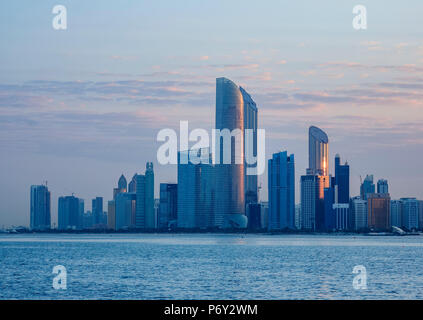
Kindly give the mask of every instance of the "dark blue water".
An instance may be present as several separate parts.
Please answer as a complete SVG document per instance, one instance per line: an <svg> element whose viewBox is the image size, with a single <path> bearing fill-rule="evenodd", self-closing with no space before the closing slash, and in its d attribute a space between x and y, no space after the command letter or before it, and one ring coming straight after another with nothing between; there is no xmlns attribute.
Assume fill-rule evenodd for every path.
<svg viewBox="0 0 423 320"><path fill-rule="evenodd" d="M398 237L328 236L212 235L208 234L192 235L133 234L129 235L0 235L0 299L7 299L423 299L423 236ZM67 290L55 290L52 285L55 276L52 272L54 265L64 265L67 271ZM367 290L356 290L353 286L353 268L357 265L365 266L367 273Z"/></svg>

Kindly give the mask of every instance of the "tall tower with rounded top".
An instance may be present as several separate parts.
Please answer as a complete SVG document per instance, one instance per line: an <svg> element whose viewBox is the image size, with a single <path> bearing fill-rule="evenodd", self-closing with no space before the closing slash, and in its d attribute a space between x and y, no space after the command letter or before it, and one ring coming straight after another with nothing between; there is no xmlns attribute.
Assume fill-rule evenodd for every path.
<svg viewBox="0 0 423 320"><path fill-rule="evenodd" d="M328 144L329 142L327 134L319 128L312 125L309 129L309 167L307 171L308 174L327 176L329 175L329 171Z"/></svg>
<svg viewBox="0 0 423 320"><path fill-rule="evenodd" d="M221 136L217 142L217 147L220 151L219 163L216 167L216 223L221 226L234 227L241 226L245 221L245 191L244 127L244 102L243 95L239 87L235 83L228 79L224 78L216 78L216 129L221 130L228 130L232 132L237 129L240 134L230 136L230 140L227 139L225 144L225 138ZM224 163L224 152L231 152L230 163Z"/></svg>

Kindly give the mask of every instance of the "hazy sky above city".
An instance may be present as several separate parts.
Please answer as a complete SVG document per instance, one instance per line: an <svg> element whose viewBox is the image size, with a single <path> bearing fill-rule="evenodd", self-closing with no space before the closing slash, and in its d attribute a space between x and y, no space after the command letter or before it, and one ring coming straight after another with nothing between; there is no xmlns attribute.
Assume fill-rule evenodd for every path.
<svg viewBox="0 0 423 320"><path fill-rule="evenodd" d="M329 135L330 167L333 174L333 157L339 152L342 161L348 160L351 170L351 196L358 194L360 175L374 174L376 179L387 178L392 198L408 196L423 198L423 174L421 168L423 153L423 21L423 2L418 0L401 3L394 1L214 1L183 0L177 1L16 1L0 2L0 32L1 36L0 65L0 225L29 225L30 185L47 182L52 195L52 221L57 222L57 197L73 193L86 200L86 209L91 210L91 198L102 195L105 201L112 199L112 191L123 172L129 181L135 172L144 173L147 160L155 162L156 194L159 182L176 182L176 166L159 166L156 160L157 132L163 128L179 128L179 120L188 120L191 128L213 128L215 105L215 78L224 76L243 86L257 103L259 110L259 127L266 129L266 160L273 152L285 150L296 155L297 202L299 198L299 179L308 165L308 126L317 125ZM358 31L352 28L353 7L358 4L367 6L368 29ZM67 30L54 30L52 9L57 3L67 7ZM261 200L267 200L267 179L264 175L259 178L262 184Z"/></svg>

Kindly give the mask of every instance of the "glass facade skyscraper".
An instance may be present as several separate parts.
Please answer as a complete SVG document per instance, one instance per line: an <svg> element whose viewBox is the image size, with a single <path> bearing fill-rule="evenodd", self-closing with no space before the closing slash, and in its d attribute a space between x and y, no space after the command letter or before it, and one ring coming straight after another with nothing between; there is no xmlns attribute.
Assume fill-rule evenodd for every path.
<svg viewBox="0 0 423 320"><path fill-rule="evenodd" d="M379 179L377 183L377 193L389 193L388 182L387 180L383 179Z"/></svg>
<svg viewBox="0 0 423 320"><path fill-rule="evenodd" d="M340 156L337 154L335 158L335 177L336 193L337 199L335 199L336 202L344 204L350 202L350 185L349 187L350 179L350 169L348 163L346 163L343 165L340 164Z"/></svg>
<svg viewBox="0 0 423 320"><path fill-rule="evenodd" d="M272 158L268 162L268 176L269 210L269 220L268 230L295 229L295 169L294 154L288 155L286 151L284 152L275 153Z"/></svg>
<svg viewBox="0 0 423 320"><path fill-rule="evenodd" d="M177 189L178 185L169 183L160 183L160 193L158 219L158 228L166 228L170 227L172 223L176 223L177 215Z"/></svg>
<svg viewBox="0 0 423 320"><path fill-rule="evenodd" d="M389 194L382 194L374 193L372 194L367 194L368 210L368 224L369 228L378 231L385 231L390 230L391 226L390 219L390 198Z"/></svg>
<svg viewBox="0 0 423 320"><path fill-rule="evenodd" d="M365 179L362 183L360 187L360 194L362 199L367 200L368 194L372 194L375 193L375 186L373 182L373 175L367 175Z"/></svg>
<svg viewBox="0 0 423 320"><path fill-rule="evenodd" d="M328 176L329 164L328 157L329 153L328 146L329 141L327 135L324 131L317 127L311 126L309 129L309 167L306 174L320 175L324 176Z"/></svg>
<svg viewBox="0 0 423 320"><path fill-rule="evenodd" d="M74 229L78 229L82 228L80 221L80 199L72 195L73 196L69 196L59 197L58 202L58 230Z"/></svg>
<svg viewBox="0 0 423 320"><path fill-rule="evenodd" d="M301 228L307 230L324 230L325 207L324 204L324 190L329 187L329 176L309 175L302 175L301 180Z"/></svg>
<svg viewBox="0 0 423 320"><path fill-rule="evenodd" d="M402 204L400 200L391 200L391 206L390 210L391 218L391 226L393 226L401 228L402 226Z"/></svg>
<svg viewBox="0 0 423 320"><path fill-rule="evenodd" d="M216 129L223 130L239 130L240 134L236 137L230 137L230 147L225 147L225 142L222 136L215 147L220 149L220 155L219 164L216 165L216 209L217 219L219 224L230 226L231 215L245 215L245 169L244 146L244 130L245 126L244 119L244 101L243 96L238 86L230 80L225 78L216 78ZM224 164L224 153L230 152L230 164Z"/></svg>
<svg viewBox="0 0 423 320"><path fill-rule="evenodd" d="M146 165L145 180L146 185L145 190L145 225L147 229L151 229L156 228L156 222L154 208L154 178L153 163L148 161Z"/></svg>
<svg viewBox="0 0 423 320"><path fill-rule="evenodd" d="M121 193L116 196L115 205L115 229L118 230L132 228L136 226L136 193Z"/></svg>
<svg viewBox="0 0 423 320"><path fill-rule="evenodd" d="M51 195L46 185L32 185L30 191L31 189L30 202L30 228L33 230L43 230L51 228Z"/></svg>
<svg viewBox="0 0 423 320"><path fill-rule="evenodd" d="M248 93L241 87L239 89L242 95L244 106L244 129L248 129L252 130L252 139L246 136L244 138L244 149L246 153L250 151L250 155L256 157L257 155L257 139L258 117L258 110L256 104ZM244 173L245 177L245 200L246 204L251 203L256 203L258 200L258 175L247 175L246 173L248 168L256 168L258 164L249 164L245 161Z"/></svg>
<svg viewBox="0 0 423 320"><path fill-rule="evenodd" d="M178 157L177 211L177 224L178 228L192 229L193 228L200 228L219 227L224 223L221 215L216 217L214 213L215 207L215 166L209 163L210 156L208 149L200 149L196 150L186 151L179 152ZM187 163L181 163L181 157L188 157L188 153L198 156L201 162L194 164L190 161Z"/></svg>
<svg viewBox="0 0 423 320"><path fill-rule="evenodd" d="M93 220L94 225L98 225L103 223L103 198L101 197L97 197L93 199L92 200L92 211L94 222Z"/></svg>
<svg viewBox="0 0 423 320"><path fill-rule="evenodd" d="M225 78L216 78L216 121L215 126L217 130L229 130L232 134L236 129L239 134L235 134L230 137L230 145L225 147L225 138L220 136L216 146L220 155L215 168L216 176L216 221L218 225L225 227L230 227L243 228L247 226L247 220L245 215L246 209L246 203L256 202L258 200L257 191L257 175L246 175L246 171L248 167L254 167L255 165L247 164L245 157L245 150L252 150L252 155L257 155L257 106L248 93L230 80ZM252 129L253 133L253 139L251 141L245 137L245 129ZM231 155L229 164L222 163L224 159L223 154L230 151ZM248 147L245 143L249 143Z"/></svg>
<svg viewBox="0 0 423 320"><path fill-rule="evenodd" d="M413 230L417 230L418 228L419 205L418 200L415 199L417 198L402 198L400 199L402 206L402 226L410 231Z"/></svg>

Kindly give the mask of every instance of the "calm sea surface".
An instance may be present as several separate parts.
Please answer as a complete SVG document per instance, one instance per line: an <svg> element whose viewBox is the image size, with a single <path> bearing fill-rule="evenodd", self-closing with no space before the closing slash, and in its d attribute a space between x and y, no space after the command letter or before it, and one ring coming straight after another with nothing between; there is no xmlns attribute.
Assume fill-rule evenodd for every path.
<svg viewBox="0 0 423 320"><path fill-rule="evenodd" d="M423 236L391 237L345 236L333 235L327 236L200 234L57 235L0 235L0 299L423 299ZM52 285L55 276L52 272L54 265L64 265L67 271L67 290L55 290ZM352 272L355 265L364 265L367 271L367 290L354 290L352 283L355 276Z"/></svg>

